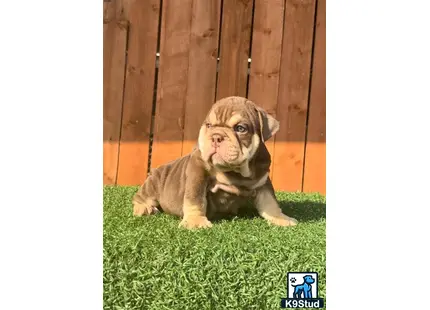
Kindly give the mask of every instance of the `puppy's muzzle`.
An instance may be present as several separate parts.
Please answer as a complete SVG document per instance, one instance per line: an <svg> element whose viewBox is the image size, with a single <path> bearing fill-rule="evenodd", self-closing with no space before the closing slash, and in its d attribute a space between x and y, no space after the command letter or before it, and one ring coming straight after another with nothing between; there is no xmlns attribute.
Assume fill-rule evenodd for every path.
<svg viewBox="0 0 430 310"><path fill-rule="evenodd" d="M213 163L221 164L224 162L230 164L237 160L240 154L239 148L235 144L227 134L227 133L218 130L210 134L209 138L214 155L213 159Z"/></svg>

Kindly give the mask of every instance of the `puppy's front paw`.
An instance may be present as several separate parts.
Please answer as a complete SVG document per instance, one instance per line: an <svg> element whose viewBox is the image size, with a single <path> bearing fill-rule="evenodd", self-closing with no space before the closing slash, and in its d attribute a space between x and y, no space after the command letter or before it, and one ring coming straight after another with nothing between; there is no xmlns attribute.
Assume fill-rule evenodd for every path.
<svg viewBox="0 0 430 310"><path fill-rule="evenodd" d="M149 215L154 214L159 212L159 210L155 207L152 206L148 204L140 204L137 203L133 204L133 215L136 216Z"/></svg>
<svg viewBox="0 0 430 310"><path fill-rule="evenodd" d="M278 217L272 218L269 220L270 223L277 226L293 226L297 225L298 221L295 219L294 218L283 215L282 217Z"/></svg>
<svg viewBox="0 0 430 310"><path fill-rule="evenodd" d="M212 227L212 223L204 216L187 216L189 217L184 217L184 219L180 222L179 227L183 227L187 229L203 228L207 228Z"/></svg>

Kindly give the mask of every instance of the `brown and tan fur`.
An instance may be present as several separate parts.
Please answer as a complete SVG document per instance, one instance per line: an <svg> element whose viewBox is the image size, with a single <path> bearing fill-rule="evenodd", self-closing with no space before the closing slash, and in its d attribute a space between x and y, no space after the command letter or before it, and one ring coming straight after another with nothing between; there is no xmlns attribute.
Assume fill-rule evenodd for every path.
<svg viewBox="0 0 430 310"><path fill-rule="evenodd" d="M164 212L182 217L180 226L191 229L195 228L212 227L211 219L228 214L236 214L240 206L250 199L260 215L273 225L288 226L296 225L297 221L283 214L276 200L273 186L268 176L271 159L264 142L273 136L279 129L279 122L251 101L241 97L228 97L217 101L209 112L199 132L198 144L190 154L162 166L152 171L146 181L139 189L133 199L134 215L138 216L156 213L160 207Z"/></svg>

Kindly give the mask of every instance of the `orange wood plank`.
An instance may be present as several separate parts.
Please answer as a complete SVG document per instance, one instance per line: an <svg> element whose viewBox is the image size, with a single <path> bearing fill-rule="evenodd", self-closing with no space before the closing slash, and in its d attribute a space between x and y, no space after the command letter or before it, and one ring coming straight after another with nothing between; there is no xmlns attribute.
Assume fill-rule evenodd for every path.
<svg viewBox="0 0 430 310"><path fill-rule="evenodd" d="M276 118L279 82L280 64L282 44L282 31L284 16L284 0L274 0L270 1L264 0L255 0L255 6L253 30L252 48L251 59L252 57L249 84L248 98L256 103L263 108L270 114ZM274 149L274 137L265 143L273 159ZM271 176L272 178L273 167L271 167Z"/></svg>
<svg viewBox="0 0 430 310"><path fill-rule="evenodd" d="M189 153L196 144L200 127L204 119L215 99L216 73L218 50L219 28L221 4L221 0L209 0L205 1L193 1L193 8L190 47L190 51L188 73L188 80L185 111L184 132L184 139L182 149L182 155Z"/></svg>
<svg viewBox="0 0 430 310"><path fill-rule="evenodd" d="M314 46L313 68L309 109L307 139L303 187L303 192L318 192L322 194L326 194L326 84L325 80L326 70L326 0L318 0L317 5L317 11L316 30Z"/></svg>
<svg viewBox="0 0 430 310"><path fill-rule="evenodd" d="M103 184L115 184L117 179L118 151L121 121L121 115L123 91L123 86L126 52L127 30L127 25L123 23L115 13L121 4L120 1L112 1L108 3L104 3L104 13L103 38L104 42L103 53L103 146Z"/></svg>
<svg viewBox="0 0 430 310"><path fill-rule="evenodd" d="M155 65L160 8L160 0L149 0L141 1L125 0L124 12L130 23L126 77L124 100L118 176L118 184L125 185L142 184L147 175L149 147L149 142L155 79Z"/></svg>
<svg viewBox="0 0 430 310"><path fill-rule="evenodd" d="M156 110L154 129L154 139L151 160L151 167L155 168L163 164L180 157L182 153L182 147L185 105L187 89L190 43L192 13L193 11L193 0L171 0L163 2L160 50L160 65L158 79Z"/></svg>
<svg viewBox="0 0 430 310"><path fill-rule="evenodd" d="M220 46L220 59L217 88L217 99L234 95L246 97L248 62L251 34L253 0L226 0L223 2L222 15L221 43Z"/></svg>
<svg viewBox="0 0 430 310"><path fill-rule="evenodd" d="M280 130L275 137L275 145L273 161L273 180L274 186L277 190L302 191L304 147L307 111L313 36L315 5L315 0L286 0L285 9L283 41L277 113L277 117L280 122Z"/></svg>

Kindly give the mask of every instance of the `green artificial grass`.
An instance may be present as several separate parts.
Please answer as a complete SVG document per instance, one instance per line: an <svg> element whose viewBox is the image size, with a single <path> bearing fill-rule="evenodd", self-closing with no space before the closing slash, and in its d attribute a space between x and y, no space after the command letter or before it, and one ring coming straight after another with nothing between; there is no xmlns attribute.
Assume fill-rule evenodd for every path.
<svg viewBox="0 0 430 310"><path fill-rule="evenodd" d="M104 187L104 247L103 251L104 309L194 309L198 310L213 309L280 309L280 300L286 297L286 272L319 272L319 297L325 298L326 260L325 197L317 194L287 193L276 193L282 208L286 214L298 219L301 223L294 227L277 227L268 225L266 221L256 216L249 216L214 222L214 226L209 229L190 231L178 228L179 218L165 214L160 214L137 218L132 216L131 198L138 187Z"/></svg>

